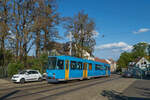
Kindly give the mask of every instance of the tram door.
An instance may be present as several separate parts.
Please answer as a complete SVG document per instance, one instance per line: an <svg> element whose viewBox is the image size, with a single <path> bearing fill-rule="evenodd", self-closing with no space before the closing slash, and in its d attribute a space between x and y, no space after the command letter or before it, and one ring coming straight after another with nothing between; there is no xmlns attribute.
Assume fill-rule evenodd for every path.
<svg viewBox="0 0 150 100"><path fill-rule="evenodd" d="M85 63L84 62L83 71L83 78L87 78L87 65L89 64Z"/></svg>
<svg viewBox="0 0 150 100"><path fill-rule="evenodd" d="M65 80L69 80L69 60L65 60Z"/></svg>

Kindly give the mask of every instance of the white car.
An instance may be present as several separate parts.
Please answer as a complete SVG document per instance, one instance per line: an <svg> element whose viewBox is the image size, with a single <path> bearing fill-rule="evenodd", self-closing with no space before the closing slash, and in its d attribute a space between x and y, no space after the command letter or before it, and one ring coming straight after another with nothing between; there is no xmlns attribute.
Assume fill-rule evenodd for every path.
<svg viewBox="0 0 150 100"><path fill-rule="evenodd" d="M25 70L23 71L22 71L17 74L13 75L12 79L10 79L14 82L16 82L19 83L17 82L23 83L29 81L42 81L42 76L38 70Z"/></svg>

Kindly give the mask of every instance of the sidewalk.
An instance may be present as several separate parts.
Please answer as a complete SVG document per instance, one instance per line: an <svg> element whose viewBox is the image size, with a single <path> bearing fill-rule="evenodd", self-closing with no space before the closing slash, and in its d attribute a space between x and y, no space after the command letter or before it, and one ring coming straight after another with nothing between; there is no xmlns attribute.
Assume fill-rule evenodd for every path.
<svg viewBox="0 0 150 100"><path fill-rule="evenodd" d="M0 84L7 84L11 82L7 79L0 79Z"/></svg>
<svg viewBox="0 0 150 100"><path fill-rule="evenodd" d="M128 100L150 100L150 80L143 80L145 79L141 80L140 79L136 81L131 85L123 92L124 96L127 96L128 98Z"/></svg>

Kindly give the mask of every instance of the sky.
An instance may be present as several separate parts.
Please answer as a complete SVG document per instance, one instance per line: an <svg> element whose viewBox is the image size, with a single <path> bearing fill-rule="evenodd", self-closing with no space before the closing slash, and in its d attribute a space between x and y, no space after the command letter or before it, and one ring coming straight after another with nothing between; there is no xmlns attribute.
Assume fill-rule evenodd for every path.
<svg viewBox="0 0 150 100"><path fill-rule="evenodd" d="M99 34L95 37L96 41L96 44L94 52L94 56L105 59L112 58L115 60L117 60L122 52L127 51L127 52L131 51L133 45L139 42L145 42L150 43L150 0L59 0L58 3L58 12L59 12L61 16L67 16L71 17L78 13L80 11L84 10L84 12L88 14L90 18L91 18L95 21L96 25L95 31ZM64 30L60 28L60 34L63 34ZM67 41L66 37L62 41L61 39L62 42Z"/></svg>

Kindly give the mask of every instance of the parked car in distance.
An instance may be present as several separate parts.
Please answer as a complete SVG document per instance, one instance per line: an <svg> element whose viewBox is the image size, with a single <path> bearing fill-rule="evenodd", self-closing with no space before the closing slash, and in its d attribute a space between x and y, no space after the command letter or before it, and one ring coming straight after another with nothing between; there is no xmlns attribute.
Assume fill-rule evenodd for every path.
<svg viewBox="0 0 150 100"><path fill-rule="evenodd" d="M122 73L122 77L126 77L129 78L133 77L132 73L128 71L124 71L126 72Z"/></svg>
<svg viewBox="0 0 150 100"><path fill-rule="evenodd" d="M20 83L18 82L23 83L30 81L42 81L42 76L38 70L32 70L28 69L30 70L24 70L20 72L17 74L13 75L13 77L11 79L13 82Z"/></svg>
<svg viewBox="0 0 150 100"><path fill-rule="evenodd" d="M116 72L117 75L121 75L123 73L121 72Z"/></svg>

